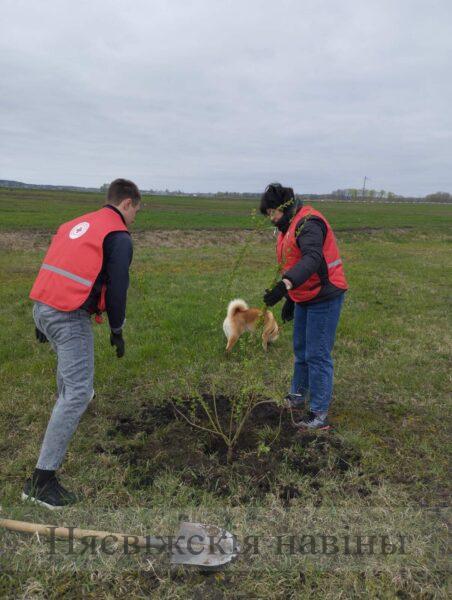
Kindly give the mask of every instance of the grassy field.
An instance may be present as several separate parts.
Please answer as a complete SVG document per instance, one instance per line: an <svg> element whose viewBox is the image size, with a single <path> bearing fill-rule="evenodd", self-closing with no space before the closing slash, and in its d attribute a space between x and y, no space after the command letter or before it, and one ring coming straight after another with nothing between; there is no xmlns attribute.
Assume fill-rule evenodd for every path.
<svg viewBox="0 0 452 600"><path fill-rule="evenodd" d="M254 227L250 216L252 209L257 207L255 200L216 198L149 196L144 196L138 222L135 229L139 231L166 229L241 229ZM55 230L60 223L97 208L105 202L103 194L31 190L23 190L0 188L0 231L13 231L24 230L49 232ZM323 202L318 205L329 217L338 231L354 228L399 227L415 227L420 230L441 229L450 218L451 207L447 205L393 205L373 203L345 203Z"/></svg>
<svg viewBox="0 0 452 600"><path fill-rule="evenodd" d="M0 472L2 517L133 533L173 533L180 515L229 527L240 539L256 536L259 553L249 550L223 574L209 575L169 568L166 557L82 552L79 546L68 556L66 543L58 541L54 555L45 540L0 531L0 597L13 598L366 598L447 598L447 566L444 554L444 519L449 497L448 452L450 437L450 306L452 208L447 206L381 205L326 203L316 205L335 227L350 286L340 323L335 350L336 380L332 409L333 433L298 436L288 414L273 403L263 404L253 413L228 465L223 444L208 432L191 427L172 408L199 396L209 403L216 397L221 418L227 418L230 402L256 394L263 400L279 401L287 391L292 365L290 324L283 326L280 338L265 355L256 339L246 337L228 358L224 353L225 341L221 326L228 300L238 296L257 306L274 275L274 239L269 228L258 229L250 214L255 204L242 200L146 197L135 227L135 248L125 333L127 355L118 362L108 342L108 327L95 326L97 398L82 419L61 472L63 482L83 496L83 501L58 516L18 502L23 481L33 469L53 402L55 359L49 347L36 344L28 294L51 234L59 223L100 206L102 198L94 194L0 191L0 295ZM405 535L405 551L391 554L290 553L290 535L337 536L389 536L398 551L397 535ZM287 545L278 553L281 535Z"/></svg>

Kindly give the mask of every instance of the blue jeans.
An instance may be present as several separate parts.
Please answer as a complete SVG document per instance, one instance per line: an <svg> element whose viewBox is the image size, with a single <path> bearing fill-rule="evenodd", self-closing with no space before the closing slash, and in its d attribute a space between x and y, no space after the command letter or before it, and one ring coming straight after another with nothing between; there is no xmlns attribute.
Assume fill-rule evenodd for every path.
<svg viewBox="0 0 452 600"><path fill-rule="evenodd" d="M321 302L307 306L296 304L294 317L293 345L295 358L294 365L294 370L291 388L291 393L301 394L305 400L310 395L310 409L314 412L327 412L332 398L334 368L331 354L334 344L336 331L345 294L342 294L332 300Z"/></svg>

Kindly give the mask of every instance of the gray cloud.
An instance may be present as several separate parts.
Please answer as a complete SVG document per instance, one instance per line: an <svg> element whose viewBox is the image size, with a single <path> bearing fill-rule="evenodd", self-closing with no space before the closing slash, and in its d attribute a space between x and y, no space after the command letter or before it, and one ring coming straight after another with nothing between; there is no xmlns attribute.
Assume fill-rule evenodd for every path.
<svg viewBox="0 0 452 600"><path fill-rule="evenodd" d="M387 0L284 0L277 3L267 0L155 0L71 2L8 0L3 2L0 41L1 94L0 98L1 178L52 184L100 185L118 176L131 177L143 188L179 188L188 191L259 191L271 180L282 180L301 193L327 191L338 187L359 186L364 175L370 176L372 187L415 195L443 189L452 190L451 41L450 30L452 7L449 1Z"/></svg>

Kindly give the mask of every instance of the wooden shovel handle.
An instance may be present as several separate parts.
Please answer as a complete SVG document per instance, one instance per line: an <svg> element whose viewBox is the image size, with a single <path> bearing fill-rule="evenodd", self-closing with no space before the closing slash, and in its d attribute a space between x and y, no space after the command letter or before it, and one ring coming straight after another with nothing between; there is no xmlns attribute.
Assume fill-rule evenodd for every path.
<svg viewBox="0 0 452 600"><path fill-rule="evenodd" d="M134 544L140 547L164 547L164 541L157 538L138 536L134 536L122 533L114 533L103 531L76 528L58 527L50 525L6 519L0 519L0 526L12 531L35 534L40 534L44 536L53 536L60 539L80 539L86 537L92 537L103 540L108 536L115 537L119 542L133 538Z"/></svg>

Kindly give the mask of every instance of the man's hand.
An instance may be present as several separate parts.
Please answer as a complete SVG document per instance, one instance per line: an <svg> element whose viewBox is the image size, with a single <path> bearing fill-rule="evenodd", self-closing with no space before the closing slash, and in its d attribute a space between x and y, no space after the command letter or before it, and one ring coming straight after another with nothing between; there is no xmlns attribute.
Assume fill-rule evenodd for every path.
<svg viewBox="0 0 452 600"><path fill-rule="evenodd" d="M44 333L36 327L35 328L35 334L36 338L39 343L44 343L48 342L48 340Z"/></svg>
<svg viewBox="0 0 452 600"><path fill-rule="evenodd" d="M295 304L293 300L289 298L287 298L283 306L281 313L281 317L283 322L288 322L294 319L294 308Z"/></svg>
<svg viewBox="0 0 452 600"><path fill-rule="evenodd" d="M110 342L112 346L116 346L116 353L118 358L120 358L124 356L125 350L125 344L124 340L122 336L122 332L117 333L111 332L110 337Z"/></svg>
<svg viewBox="0 0 452 600"><path fill-rule="evenodd" d="M287 293L287 289L285 283L281 280L270 290L266 288L263 298L264 303L268 306L273 306L277 303L284 297L285 297Z"/></svg>

